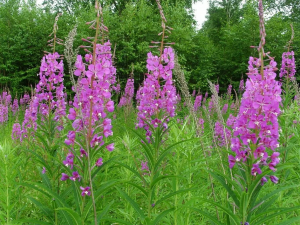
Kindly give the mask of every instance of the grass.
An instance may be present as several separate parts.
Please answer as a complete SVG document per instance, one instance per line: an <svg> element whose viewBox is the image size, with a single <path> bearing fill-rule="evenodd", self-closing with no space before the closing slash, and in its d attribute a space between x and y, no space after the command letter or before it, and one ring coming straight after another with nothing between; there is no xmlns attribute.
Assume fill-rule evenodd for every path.
<svg viewBox="0 0 300 225"><path fill-rule="evenodd" d="M159 154L161 154L162 149L184 140L189 140L174 146L160 163L159 176L165 177L155 184L155 188L149 189L145 183L151 183L151 175L147 175L147 171L141 171L141 162L148 160L141 145L141 137L145 134L141 129L135 130L136 113L133 108L131 113L124 112L122 108L116 111L116 118L113 122L114 135L111 140L116 144L114 152L102 151L101 156L104 160L105 164L98 170L94 179L97 206L100 224L173 224L177 225L194 224L235 224L234 220L229 218L225 209L234 207L232 199L222 185L215 179L210 177L209 170L217 173L230 175L227 157L228 149L214 145L213 138L213 129L204 115L205 122L204 133L197 139L194 123L190 118L183 119L188 112L183 111L168 124L170 128L163 141ZM7 124L2 124L0 134L0 176L0 224L75 224L75 221L81 221L80 224L93 224L93 213L88 207L90 201L89 197L82 197L78 191L81 184L75 184L70 181L64 182L60 181L61 174L69 169L61 164L68 151L64 142L70 123L57 137L57 133L42 133L38 130L34 140L30 143L24 142L20 145L10 139L11 131L15 117L11 116ZM285 144L278 150L285 156L282 165L286 167L275 174L280 178L279 184L275 185L269 182L264 185L259 196L264 197L281 188L285 189L267 198L272 209L256 222L262 221L274 212L278 215L263 222L263 224L299 224L299 199L298 195L300 172L300 155L299 150L300 122L294 123L293 120L299 120L299 106L295 102L286 109L279 119L282 131L280 142ZM217 120L217 116L215 112L211 115L212 125ZM223 115L225 122L230 114L236 112L230 111ZM151 190L151 206L147 197L148 190ZM46 175L41 173L43 166L47 169ZM254 216L259 214L263 207L257 206L258 211ZM227 100L223 99L221 105L225 104ZM233 168L233 174L237 173L237 169ZM284 212L285 209L291 209L297 207L292 210ZM52 149L52 153L44 150ZM204 150L208 158L204 158ZM145 222L140 221L145 216ZM21 121L22 111L19 115ZM225 171L221 168L223 163Z"/></svg>

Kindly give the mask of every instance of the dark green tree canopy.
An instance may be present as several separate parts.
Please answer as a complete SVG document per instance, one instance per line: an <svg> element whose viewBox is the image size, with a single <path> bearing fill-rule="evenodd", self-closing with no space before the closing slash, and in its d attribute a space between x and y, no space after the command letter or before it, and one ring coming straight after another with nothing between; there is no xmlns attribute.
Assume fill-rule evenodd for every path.
<svg viewBox="0 0 300 225"><path fill-rule="evenodd" d="M161 1L169 26L174 28L169 38L170 42L175 42L174 47L189 84L190 89L199 89L203 92L208 90L207 80L220 83L221 91L226 91L226 86L231 83L237 88L240 78L245 78L249 56L257 56L256 50L249 47L259 45L259 22L256 0L249 0L245 2L241 0L211 0L207 15L207 20L200 30L196 30L194 16L191 10L192 0L167 0ZM30 0L26 2L19 0L0 0L0 88L8 87L15 93L22 93L37 82L40 62L45 50L49 50L46 43L53 27L54 19L58 12L63 12L58 22L58 37L65 39L72 28L77 24L78 32L74 41L74 49L84 43L80 39L90 36L92 32L85 23L94 19L94 9L92 0L45 0L42 8L36 7L36 0ZM143 81L146 71L146 58L148 52L154 50L149 48L151 41L160 41L157 35L161 30L160 16L155 0L107 0L103 2L104 22L109 29L109 38L115 51L115 63L117 67L117 74L119 82L124 85L134 65L134 74L137 86ZM270 51L280 67L282 52L287 51L285 47L291 36L290 25L292 22L295 32L292 48L295 52L296 60L299 54L300 38L299 34L300 26L299 18L300 0L264 0L266 20L266 51ZM69 79L67 64L65 71L66 75L65 84L70 91L71 85ZM59 53L63 55L63 46L57 49ZM85 54L81 50L79 54Z"/></svg>

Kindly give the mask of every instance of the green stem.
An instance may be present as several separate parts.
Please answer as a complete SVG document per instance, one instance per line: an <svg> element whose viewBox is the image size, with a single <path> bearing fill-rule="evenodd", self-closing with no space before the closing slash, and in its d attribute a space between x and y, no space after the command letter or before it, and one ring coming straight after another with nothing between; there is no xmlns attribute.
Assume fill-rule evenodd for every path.
<svg viewBox="0 0 300 225"><path fill-rule="evenodd" d="M7 224L9 224L9 220L10 216L9 211L9 190L8 171L7 164L7 160L5 157L5 171L6 175L5 173L6 181L6 210Z"/></svg>
<svg viewBox="0 0 300 225"><path fill-rule="evenodd" d="M150 183L148 195L148 217L151 222L151 213L152 201L151 203L152 198L151 198L153 187L152 188L153 174L154 174L152 170L151 172L150 179Z"/></svg>
<svg viewBox="0 0 300 225"><path fill-rule="evenodd" d="M179 174L178 174L180 170L179 170L178 166L179 168L179 153L177 152L176 166L177 170L176 169L177 173L176 176L175 191L179 190L178 189L178 180ZM177 225L177 210L175 211L174 220L174 225ZM178 201L178 197L176 194L175 199L175 204L174 202L175 207L177 207Z"/></svg>

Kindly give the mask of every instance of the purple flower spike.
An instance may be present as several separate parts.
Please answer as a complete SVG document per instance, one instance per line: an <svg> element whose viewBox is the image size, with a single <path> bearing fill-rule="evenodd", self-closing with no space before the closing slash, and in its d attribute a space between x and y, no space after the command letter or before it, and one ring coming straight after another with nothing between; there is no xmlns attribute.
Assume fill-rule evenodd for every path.
<svg viewBox="0 0 300 225"><path fill-rule="evenodd" d="M82 191L81 195L83 196L87 195L90 196L91 192L90 191L90 187L85 187L85 188L80 186L80 188Z"/></svg>
<svg viewBox="0 0 300 225"><path fill-rule="evenodd" d="M281 85L276 79L276 63L272 57L269 57L269 64L261 68L261 58L250 57L249 62L246 85L241 102L239 113L233 123L233 137L231 140L231 150L235 152L235 156L243 158L243 163L249 160L251 161L253 156L254 160L250 163L254 165L251 169L251 174L254 176L261 173L264 166L268 166L271 171L276 171L275 167L279 162L279 153L274 150L279 147L278 138L279 140L279 132L278 115L280 114L280 110L279 106L281 101ZM260 46L261 50L264 46ZM261 39L264 40L264 35Z"/></svg>
<svg viewBox="0 0 300 225"><path fill-rule="evenodd" d="M156 56L149 52L147 56L147 66L148 72L147 76L142 85L137 92L136 99L137 99L138 119L137 127L144 128L147 132L149 129L149 124L153 122L156 118L161 120L161 122L165 122L166 118L175 116L175 111L177 100L176 88L173 83L172 75L172 71L174 67L174 50L170 47L168 47L163 50L161 57ZM158 127L158 120L153 123L154 127ZM150 136L146 135L148 140L150 140ZM160 115L160 118L157 118L157 115Z"/></svg>
<svg viewBox="0 0 300 225"><path fill-rule="evenodd" d="M22 133L21 129L21 125L19 123L15 123L13 126L12 133L12 139L15 140L20 140Z"/></svg>
<svg viewBox="0 0 300 225"><path fill-rule="evenodd" d="M282 56L282 65L280 71L280 75L279 73L280 78L285 77L286 79L295 80L296 67L295 63L294 52L292 51L290 52L284 52Z"/></svg>
<svg viewBox="0 0 300 225"><path fill-rule="evenodd" d="M127 81L125 88L125 90L124 94L121 98L118 106L120 107L125 106L129 106L131 104L133 96L134 96L134 80L133 78L129 78Z"/></svg>
<svg viewBox="0 0 300 225"><path fill-rule="evenodd" d="M197 96L196 96L194 104L194 111L196 111L196 113L201 106L202 96L203 95L199 95Z"/></svg>

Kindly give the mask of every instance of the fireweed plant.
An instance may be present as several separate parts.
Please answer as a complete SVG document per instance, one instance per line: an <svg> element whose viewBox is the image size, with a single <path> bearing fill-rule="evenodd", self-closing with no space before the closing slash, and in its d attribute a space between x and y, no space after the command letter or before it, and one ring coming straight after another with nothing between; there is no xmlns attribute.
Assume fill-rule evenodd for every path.
<svg viewBox="0 0 300 225"><path fill-rule="evenodd" d="M142 85L137 92L136 96L137 102L137 122L136 127L144 130L144 136L137 131L133 131L141 141L141 152L142 158L140 164L136 163L137 168L135 170L122 163L121 164L136 174L140 178L141 184L133 184L144 194L144 203L146 213L139 208L144 208L140 204L136 202L125 192L119 188L117 188L123 198L129 202L138 214L143 224L156 224L175 208L172 207L162 212L156 210L168 197L160 195L162 187L160 185L161 181L170 179L175 176L164 174L164 170L166 158L173 147L181 142L170 145L167 144L167 137L166 135L169 131L169 126L170 118L175 117L175 112L177 100L176 88L173 83L172 74L174 66L174 51L169 45L174 43L165 43L167 32L170 33L172 29L166 25L167 21L164 15L160 2L156 0L159 9L162 21L162 31L159 35L162 37L160 42L151 41L155 45L150 47L159 49L158 57L150 51L147 56L147 66L148 72ZM177 191L169 193L169 197L177 194ZM130 153L131 151L128 146L124 146ZM135 163L139 161L134 158ZM179 192L183 193L185 191L181 190Z"/></svg>
<svg viewBox="0 0 300 225"><path fill-rule="evenodd" d="M218 206L221 209L225 211L228 216L227 224L262 224L266 221L278 215L280 210L273 209L278 212L266 217L265 216L266 211L271 204L268 200L273 195L267 195L258 200L259 192L269 180L275 184L280 181L275 175L277 165L280 161L279 142L279 129L278 118L281 112L279 106L281 102L281 85L279 81L276 81L276 63L269 53L264 52L265 39L266 35L264 24L262 0L259 0L260 34L261 40L257 49L259 53L259 58L250 57L249 62L246 85L241 101L238 115L234 118L231 114L229 118L228 125L232 127L231 149L232 151L228 158L230 170L232 168L233 179L228 176L211 172L214 178L218 180L224 187L231 198L229 208ZM266 56L268 64L264 65ZM273 192L278 193L280 189Z"/></svg>
<svg viewBox="0 0 300 225"><path fill-rule="evenodd" d="M280 119L282 132L282 136L281 138L283 147L287 149L283 152L282 161L285 162L287 158L288 152L288 141L292 134L289 127L293 126L293 122L287 119L288 114L283 111L286 110L293 104L293 99L298 98L298 92L297 84L295 76L296 70L296 66L294 54L294 51L292 51L292 44L294 36L294 31L291 23L291 31L292 33L291 38L286 47L287 51L282 54L282 61L279 76L280 77L284 93L281 106L283 113Z"/></svg>
<svg viewBox="0 0 300 225"><path fill-rule="evenodd" d="M82 199L82 206L80 210L80 216L83 218L84 209L88 215L90 208L85 207L92 204L94 213L94 224L97 224L97 216L96 202L97 198L93 184L93 181L99 169L107 159L102 158L103 153L100 152L105 148L108 151L114 151L114 143L110 143L107 138L113 135L112 128L112 122L109 116L114 110L114 103L111 99L112 86L116 83L116 68L113 66L110 41L105 41L108 30L103 23L102 9L97 0L95 5L97 16L95 20L87 23L96 31L95 37L82 40L91 44L91 46L81 46L88 52L83 59L81 55L77 55L77 60L75 64L76 68L73 75L78 76L77 86L72 89L77 91L74 97L73 107L69 109L68 119L72 122L72 130L68 131L67 138L64 143L68 146L69 151L63 163L67 169L66 172L62 173L61 180L70 182L75 184L81 193ZM101 43L98 43L99 38Z"/></svg>
<svg viewBox="0 0 300 225"><path fill-rule="evenodd" d="M133 78L129 78L127 81L125 88L124 95L122 96L118 105L120 107L126 106L130 106L132 104L132 100L134 95L134 80Z"/></svg>
<svg viewBox="0 0 300 225"><path fill-rule="evenodd" d="M128 78L123 95L121 97L119 102L118 107L123 109L124 114L125 122L127 122L127 118L131 115L130 114L134 113L133 102L134 92L135 94L134 89L133 66L132 67L132 71L129 78Z"/></svg>

